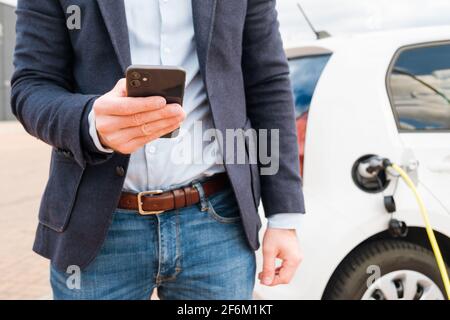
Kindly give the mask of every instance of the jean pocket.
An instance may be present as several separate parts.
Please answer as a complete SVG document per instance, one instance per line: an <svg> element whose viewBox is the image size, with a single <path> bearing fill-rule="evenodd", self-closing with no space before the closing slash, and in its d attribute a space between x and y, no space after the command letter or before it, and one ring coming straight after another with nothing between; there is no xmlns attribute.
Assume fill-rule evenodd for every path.
<svg viewBox="0 0 450 320"><path fill-rule="evenodd" d="M228 224L240 222L241 218L239 208L233 191L230 189L228 190L209 197L208 202L208 209L207 211L210 217L217 221L221 223Z"/></svg>

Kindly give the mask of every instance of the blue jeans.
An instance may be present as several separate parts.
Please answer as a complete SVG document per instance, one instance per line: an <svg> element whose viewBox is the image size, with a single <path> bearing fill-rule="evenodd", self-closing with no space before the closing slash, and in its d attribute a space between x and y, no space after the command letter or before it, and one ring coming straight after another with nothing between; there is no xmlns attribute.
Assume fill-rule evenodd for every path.
<svg viewBox="0 0 450 320"><path fill-rule="evenodd" d="M84 270L79 275L78 285L66 285L72 280L74 274L59 271L51 267L51 283L55 300L70 299L108 300L112 299L129 300L148 300L153 290L157 288L160 299L177 300L191 300L195 299L208 300L251 300L254 286L256 268L255 255L247 243L241 222L235 197L231 189L216 194L206 199L203 196L201 204L178 210L171 211L155 216L140 216L135 212L118 209L114 214L113 221L101 250L95 260Z"/></svg>

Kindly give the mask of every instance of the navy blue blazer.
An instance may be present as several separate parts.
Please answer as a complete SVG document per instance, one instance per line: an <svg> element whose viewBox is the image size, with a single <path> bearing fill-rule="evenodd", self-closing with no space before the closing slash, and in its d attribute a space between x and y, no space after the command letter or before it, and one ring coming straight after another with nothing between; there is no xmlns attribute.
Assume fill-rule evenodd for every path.
<svg viewBox="0 0 450 320"><path fill-rule="evenodd" d="M12 110L27 132L53 147L49 179L42 200L39 213L39 224L33 250L52 261L53 265L62 270L71 264L84 268L95 258L105 238L121 193L130 156L118 154L103 154L96 149L89 135L87 117L96 98L110 90L123 75L125 70L131 63L129 41L123 0L19 0L17 10L17 41L14 58L15 72L12 81ZM280 129L280 168L276 175L260 176L258 165L227 165L226 168L236 196L249 245L255 250L259 247L258 234L261 224L257 211L261 197L267 216L282 213L304 213L304 207L301 183L293 102L289 78L289 71L280 36L274 0L192 0L196 42L202 77L205 82L215 124L218 130L245 128L266 129ZM81 9L81 29L69 30L66 25L67 7L77 4Z"/></svg>

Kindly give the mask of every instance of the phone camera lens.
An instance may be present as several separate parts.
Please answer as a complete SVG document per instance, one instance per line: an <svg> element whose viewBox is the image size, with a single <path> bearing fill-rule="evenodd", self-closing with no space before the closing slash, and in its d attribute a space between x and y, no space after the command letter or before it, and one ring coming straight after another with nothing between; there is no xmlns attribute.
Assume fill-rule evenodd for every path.
<svg viewBox="0 0 450 320"><path fill-rule="evenodd" d="M137 80L141 78L141 76L139 72L138 72L135 71L131 73L131 78Z"/></svg>
<svg viewBox="0 0 450 320"><path fill-rule="evenodd" d="M141 86L141 82L138 80L133 80L130 82L131 86L136 88Z"/></svg>

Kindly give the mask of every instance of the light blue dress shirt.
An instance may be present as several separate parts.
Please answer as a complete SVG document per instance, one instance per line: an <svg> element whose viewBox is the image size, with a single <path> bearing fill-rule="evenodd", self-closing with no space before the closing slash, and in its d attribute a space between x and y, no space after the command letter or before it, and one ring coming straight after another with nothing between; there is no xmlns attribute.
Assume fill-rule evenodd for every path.
<svg viewBox="0 0 450 320"><path fill-rule="evenodd" d="M130 162L124 186L124 190L135 192L150 190L166 190L185 185L194 180L210 176L226 170L221 162L222 155L217 141L211 142L204 142L198 131L202 132L213 127L213 121L205 86L202 80L196 48L191 0L125 0L125 7L129 34L132 63L142 65L158 65L179 66L186 70L187 79L183 107L187 116L181 127L179 137L171 139L159 139L149 143L131 155ZM302 215L293 213L272 215L268 222L270 228L297 229ZM90 134L98 149L104 152L113 152L101 146L95 126L95 115L92 111L89 116L90 128Z"/></svg>

